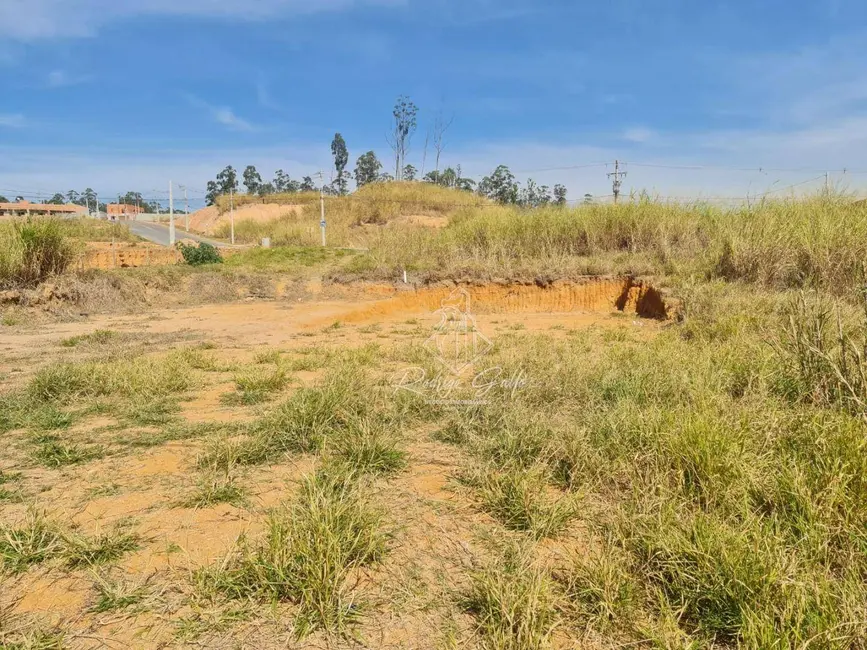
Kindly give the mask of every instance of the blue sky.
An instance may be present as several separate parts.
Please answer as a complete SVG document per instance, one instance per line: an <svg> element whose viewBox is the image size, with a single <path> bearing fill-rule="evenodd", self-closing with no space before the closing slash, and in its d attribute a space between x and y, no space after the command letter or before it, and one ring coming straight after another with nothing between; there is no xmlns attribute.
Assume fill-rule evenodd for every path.
<svg viewBox="0 0 867 650"><path fill-rule="evenodd" d="M618 159L629 162L625 189L647 189L666 196L735 196L781 189L805 181L796 191L815 189L822 181L810 181L830 169L833 181L857 191L866 186L867 166L867 4L861 0L612 0L594 3L559 0L65 0L0 0L0 89L0 194L46 192L91 186L107 196L132 189L157 198L171 179L199 189L225 165L255 164L266 177L281 167L296 178L330 166L329 143L336 130L346 137L352 159L372 148L385 160L390 156L385 137L395 96L407 93L422 109L409 160L421 168L425 131L439 109L456 119L448 134L445 161L478 178L500 163L544 183L565 182L572 197L610 192L605 166L559 169Z"/></svg>

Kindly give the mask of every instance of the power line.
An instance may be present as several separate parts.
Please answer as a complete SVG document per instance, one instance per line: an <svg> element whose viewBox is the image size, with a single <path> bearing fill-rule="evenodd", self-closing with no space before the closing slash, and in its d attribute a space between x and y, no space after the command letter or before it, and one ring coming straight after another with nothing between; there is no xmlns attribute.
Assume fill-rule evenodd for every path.
<svg viewBox="0 0 867 650"><path fill-rule="evenodd" d="M589 168L604 167L611 163L607 162L596 162L594 163L580 164L571 166L553 167L531 170L520 170L513 172L516 174L527 174L540 173L554 171L565 171Z"/></svg>
<svg viewBox="0 0 867 650"><path fill-rule="evenodd" d="M629 166L639 167L697 171L708 170L717 170L765 173L763 172L806 173L820 173L865 174L867 171L863 170L854 170L846 168L836 169L798 168L791 168L769 167L762 166L756 167L740 167L716 165L704 165L700 164L692 165L677 165L634 162L629 162Z"/></svg>

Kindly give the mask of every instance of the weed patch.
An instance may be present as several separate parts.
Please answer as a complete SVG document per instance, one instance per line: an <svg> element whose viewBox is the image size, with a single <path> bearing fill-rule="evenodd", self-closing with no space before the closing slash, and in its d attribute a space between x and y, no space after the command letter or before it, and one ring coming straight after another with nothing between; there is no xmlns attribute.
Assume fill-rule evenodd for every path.
<svg viewBox="0 0 867 650"><path fill-rule="evenodd" d="M296 623L298 636L305 636L319 627L340 633L359 616L359 604L348 580L351 570L374 563L384 555L388 537L382 530L382 515L371 506L352 477L321 473L305 480L298 499L287 508L271 515L265 540L259 546L246 544L224 565L201 571L196 576L200 590L225 594L230 597L245 599L251 597L291 601L298 605L299 611Z"/></svg>

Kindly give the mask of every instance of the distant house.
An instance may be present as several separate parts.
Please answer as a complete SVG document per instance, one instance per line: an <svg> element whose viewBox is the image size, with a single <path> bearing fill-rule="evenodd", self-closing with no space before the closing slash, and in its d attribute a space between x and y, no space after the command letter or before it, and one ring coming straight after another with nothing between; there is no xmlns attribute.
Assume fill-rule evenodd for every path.
<svg viewBox="0 0 867 650"><path fill-rule="evenodd" d="M140 206L125 204L116 204L112 203L107 205L107 215L111 218L118 218L123 217L127 218L144 213L144 208Z"/></svg>
<svg viewBox="0 0 867 650"><path fill-rule="evenodd" d="M87 211L85 207L73 204L47 204L33 203L24 200L14 203L0 203L0 216L19 216L42 215L48 216L55 215L68 215L85 214Z"/></svg>

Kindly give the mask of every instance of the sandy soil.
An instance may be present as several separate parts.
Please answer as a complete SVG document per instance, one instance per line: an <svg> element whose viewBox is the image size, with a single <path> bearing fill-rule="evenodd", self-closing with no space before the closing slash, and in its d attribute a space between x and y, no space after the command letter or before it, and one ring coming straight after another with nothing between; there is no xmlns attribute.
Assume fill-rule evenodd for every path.
<svg viewBox="0 0 867 650"><path fill-rule="evenodd" d="M249 503L242 507L224 504L202 509L179 507L178 500L196 486L195 466L203 443L193 440L161 444L152 448L56 470L32 466L16 451L0 460L0 469L21 471L29 502L92 533L127 521L143 539L140 549L124 557L112 571L112 578L145 586L155 603L146 609L98 614L90 611L97 599L92 571L37 567L19 576L1 578L0 611L45 625L58 624L68 631L66 643L71 648L252 647L344 647L317 637L305 642L294 642L285 606L250 611L229 629L216 627L203 637L187 641L178 629L203 624L227 612L190 606L191 572L227 556L240 535L254 536L262 531L267 511L291 496L299 479L315 467L313 459L303 457L274 466L253 467L245 472L244 482L251 487ZM464 297L445 289L418 292L375 286L334 292L306 302L266 301L168 310L143 315L94 317L84 322L58 324L35 330L0 331L0 375L9 378L0 387L21 384L35 369L60 358L75 360L81 353L58 346L62 339L103 329L126 333L155 351L194 341L208 342L222 361L251 360L256 352L329 346L354 347L367 343L391 346L423 341L442 316L434 310ZM440 646L445 626L466 632L468 620L443 620L444 594L460 589L475 558L486 551L477 545L479 527L491 524L450 482L461 461L459 449L431 440L427 430L406 432L412 462L407 470L387 483L380 496L390 512L401 512L401 520L388 561L357 579L370 598L372 614L363 627L368 648L427 648ZM601 281L553 288L488 286L466 288L478 329L491 339L542 331L565 337L570 330L592 327L627 329L650 335L662 324L636 317L634 308L642 289L626 287L625 314L616 309L624 293L623 281ZM182 417L189 422L212 423L248 420L257 414L256 407L229 409L219 398L232 388L232 372L216 372L183 403ZM75 435L96 436L111 428L112 418L90 419ZM27 514L25 503L0 502L2 520L19 521ZM314 383L317 373L296 373L301 384Z"/></svg>
<svg viewBox="0 0 867 650"><path fill-rule="evenodd" d="M302 206L271 204L257 204L253 205L246 205L235 210L235 221L245 221L264 222L273 220L289 214L299 214L303 210ZM220 214L217 206L211 206L195 212L190 215L190 228L194 231L202 234L211 235L224 223L229 223L230 217L229 213Z"/></svg>

